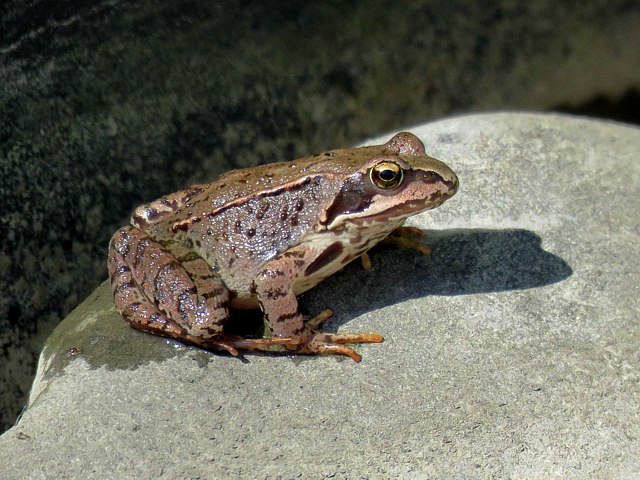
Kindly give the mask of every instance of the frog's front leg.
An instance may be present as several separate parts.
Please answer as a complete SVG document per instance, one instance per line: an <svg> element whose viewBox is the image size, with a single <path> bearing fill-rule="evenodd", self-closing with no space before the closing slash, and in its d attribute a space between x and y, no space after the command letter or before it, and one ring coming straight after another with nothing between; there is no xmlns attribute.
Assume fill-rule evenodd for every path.
<svg viewBox="0 0 640 480"><path fill-rule="evenodd" d="M429 255L431 252L431 248L420 241L425 236L424 231L416 227L408 226L400 226L394 230L384 239L379 243L393 245L414 250L424 255ZM369 255L366 251L360 257L364 269L369 271L372 267L372 263Z"/></svg>
<svg viewBox="0 0 640 480"><path fill-rule="evenodd" d="M428 255L432 252L428 246L421 242L425 235L424 231L416 227L410 226L400 226L391 232L389 236L382 241L385 243L391 244L416 251L424 255Z"/></svg>
<svg viewBox="0 0 640 480"><path fill-rule="evenodd" d="M314 318L305 323L304 318L299 311L297 299L294 290L295 281L302 274L304 266L309 264L318 254L311 254L302 247L290 249L267 263L257 276L255 282L256 292L260 306L273 333L276 337L295 338L299 340L297 345L285 347L297 353L326 354L334 354L348 356L358 363L362 358L351 348L342 344L349 343L379 343L383 341L383 336L375 333L349 334L329 334L315 331L315 328L331 316L331 311L324 311Z"/></svg>

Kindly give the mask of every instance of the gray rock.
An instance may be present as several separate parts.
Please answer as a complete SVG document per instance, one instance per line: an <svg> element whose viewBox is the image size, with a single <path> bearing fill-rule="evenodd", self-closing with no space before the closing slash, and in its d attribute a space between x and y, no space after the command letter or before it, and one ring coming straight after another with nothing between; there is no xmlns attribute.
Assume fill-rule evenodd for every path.
<svg viewBox="0 0 640 480"><path fill-rule="evenodd" d="M109 236L135 206L191 182L211 179L224 169L301 155L324 148L342 146L366 135L451 112L487 108L549 108L559 104L579 104L599 93L613 98L640 84L639 4L625 0L580 3L542 0L452 3L431 0L390 2L244 2L240 10L235 1L117 2L110 0L4 2L0 8L0 221L0 428L13 422L27 392L33 364L42 341L59 321L106 277L104 254Z"/></svg>
<svg viewBox="0 0 640 480"><path fill-rule="evenodd" d="M434 249L429 258L387 246L373 253L374 270L366 271L354 263L304 296L302 305L312 313L330 305L338 314L328 328L343 331L378 331L387 337L383 344L357 346L364 359L359 365L341 358L248 354L241 359L195 349L131 330L114 311L107 284L101 286L57 328L44 349L27 409L17 425L0 437L0 478L581 478L631 478L640 474L639 364L640 321L638 303L639 266L640 129L619 124L565 116L510 113L451 118L411 129L424 139L429 153L446 161L460 175L460 193L437 210L414 218L411 224L427 229L427 243Z"/></svg>

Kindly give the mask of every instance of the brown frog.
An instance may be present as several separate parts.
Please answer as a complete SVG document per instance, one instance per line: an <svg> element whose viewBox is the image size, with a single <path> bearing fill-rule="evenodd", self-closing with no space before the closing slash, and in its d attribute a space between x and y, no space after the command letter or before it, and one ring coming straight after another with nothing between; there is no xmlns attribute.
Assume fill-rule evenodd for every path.
<svg viewBox="0 0 640 480"><path fill-rule="evenodd" d="M117 230L110 243L108 265L116 307L134 328L209 348L223 349L236 356L239 349L269 350L275 348L303 354L340 354L360 362L360 356L345 343L383 342L383 336L374 333L354 334L328 334L316 330L332 313L328 310L306 322L299 311L296 297L362 255L400 226L407 217L438 206L457 192L458 178L445 164L426 155L423 143L413 133L398 133L384 145L335 150L296 160L231 171L212 183L195 185L136 208L130 225ZM224 328L230 309L244 309L260 307L273 336L266 338L246 338L225 333Z"/></svg>

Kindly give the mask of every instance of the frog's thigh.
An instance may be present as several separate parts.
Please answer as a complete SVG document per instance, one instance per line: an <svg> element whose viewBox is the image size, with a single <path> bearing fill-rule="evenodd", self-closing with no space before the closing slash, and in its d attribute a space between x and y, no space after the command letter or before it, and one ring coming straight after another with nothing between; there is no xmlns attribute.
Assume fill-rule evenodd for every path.
<svg viewBox="0 0 640 480"><path fill-rule="evenodd" d="M109 268L116 307L135 328L192 341L203 340L220 334L228 314L229 292L205 261L193 253L174 244L166 248L135 227L125 227L116 232L110 244Z"/></svg>

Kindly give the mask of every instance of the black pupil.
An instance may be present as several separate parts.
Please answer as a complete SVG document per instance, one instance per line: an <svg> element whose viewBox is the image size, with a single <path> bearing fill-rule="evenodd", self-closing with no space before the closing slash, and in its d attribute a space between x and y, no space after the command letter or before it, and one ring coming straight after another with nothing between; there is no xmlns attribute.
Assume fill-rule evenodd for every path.
<svg viewBox="0 0 640 480"><path fill-rule="evenodd" d="M388 181L386 182L393 180L396 176L396 172L390 169L386 169L379 172L379 177L384 181Z"/></svg>

